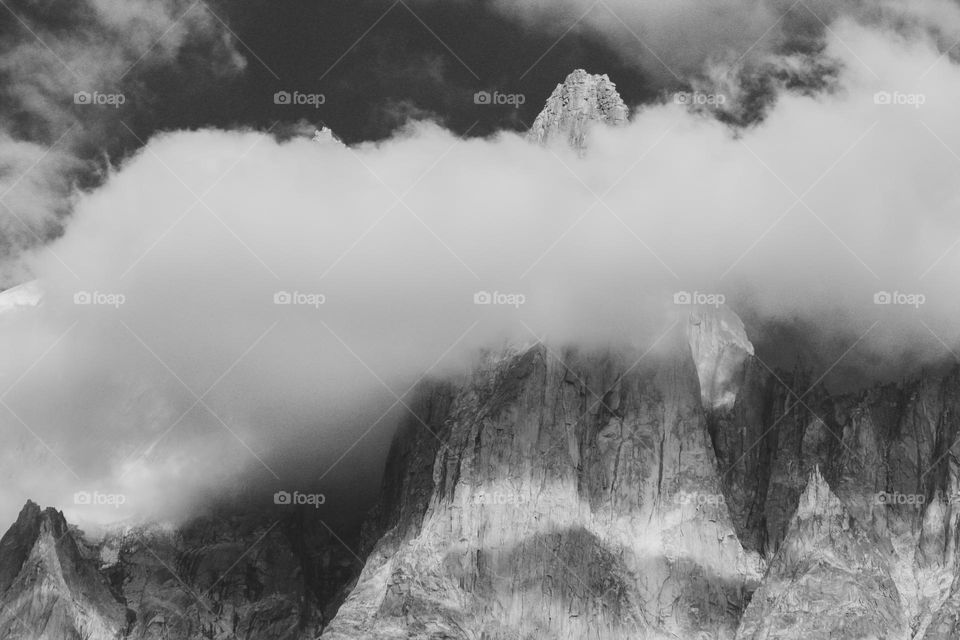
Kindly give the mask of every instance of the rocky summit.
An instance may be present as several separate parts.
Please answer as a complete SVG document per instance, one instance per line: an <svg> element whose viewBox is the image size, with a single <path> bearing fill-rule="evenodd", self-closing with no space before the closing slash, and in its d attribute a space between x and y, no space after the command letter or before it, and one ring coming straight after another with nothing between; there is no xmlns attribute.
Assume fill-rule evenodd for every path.
<svg viewBox="0 0 960 640"><path fill-rule="evenodd" d="M547 144L560 140L564 141L581 153L586 150L590 128L598 124L618 126L628 121L628 108L616 90L615 84L605 75L595 75L579 69L571 73L564 82L558 85L548 99L544 108L535 120L527 135L530 140L542 144Z"/></svg>

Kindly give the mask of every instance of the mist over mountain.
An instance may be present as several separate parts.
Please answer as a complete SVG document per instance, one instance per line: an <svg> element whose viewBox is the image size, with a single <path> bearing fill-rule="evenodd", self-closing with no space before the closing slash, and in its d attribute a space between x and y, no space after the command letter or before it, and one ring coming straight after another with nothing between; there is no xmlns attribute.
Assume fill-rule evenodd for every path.
<svg viewBox="0 0 960 640"><path fill-rule="evenodd" d="M327 92L323 64L270 65L286 49L254 24L263 7L161 4L130 8L99 1L54 14L31 2L4 7L24 30L2 31L11 108L0 120L11 144L4 147L4 277L19 284L0 292L0 519L14 523L0 542L0 636L53 638L612 638L953 638L959 631L956 492L958 306L957 203L960 6L952 2L796 4L730 2L714 8L646 3L477 4L367 3L339 24L365 24L373 43L332 47L351 69L387 58L368 94ZM204 98L237 82L269 106L216 110ZM473 70L468 54L497 48L479 37L503 28L501 36L535 29ZM338 12L321 6L281 11L275 26L322 14L335 24ZM129 68L129 82L108 93L106 79ZM541 45L535 59L496 60ZM76 71L90 85L67 98ZM406 39L412 29L429 34L430 45Z"/></svg>

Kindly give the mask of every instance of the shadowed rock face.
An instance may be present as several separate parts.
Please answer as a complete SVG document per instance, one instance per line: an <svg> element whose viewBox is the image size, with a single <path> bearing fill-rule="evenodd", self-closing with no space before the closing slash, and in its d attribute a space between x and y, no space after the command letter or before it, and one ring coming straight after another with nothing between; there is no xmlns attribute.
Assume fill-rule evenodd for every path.
<svg viewBox="0 0 960 640"><path fill-rule="evenodd" d="M260 640L297 640L316 637L345 594L342 590L358 572L357 560L317 521L296 516L273 520L262 514L221 513L196 519L179 528L142 526L115 531L95 546L86 543L79 531L69 527L59 512L27 502L18 520L0 541L0 638L27 640L116 640L129 638L159 640Z"/></svg>
<svg viewBox="0 0 960 640"><path fill-rule="evenodd" d="M859 393L834 396L816 385L811 388L811 376L802 372L773 372L751 357L738 397L732 409L710 412L708 421L731 515L743 546L772 557L784 544L814 468L862 531L868 531L888 553L889 571L898 593L902 615L909 629L900 636L892 628L884 638L941 638L937 628L951 629L958 611L955 578L958 571L956 548L960 513L957 509L958 466L958 417L960 409L960 370L955 368L946 375L927 375L901 384L879 386ZM829 613L810 605L799 608L799 615L841 622ZM832 578L823 573L824 592L828 594ZM836 638L860 638L851 631Z"/></svg>
<svg viewBox="0 0 960 640"><path fill-rule="evenodd" d="M126 610L113 596L104 578L97 570L95 555L79 541L68 527L61 513L52 509L41 510L35 503L27 502L15 523L0 541L0 637L51 640L111 639L121 637L126 630Z"/></svg>

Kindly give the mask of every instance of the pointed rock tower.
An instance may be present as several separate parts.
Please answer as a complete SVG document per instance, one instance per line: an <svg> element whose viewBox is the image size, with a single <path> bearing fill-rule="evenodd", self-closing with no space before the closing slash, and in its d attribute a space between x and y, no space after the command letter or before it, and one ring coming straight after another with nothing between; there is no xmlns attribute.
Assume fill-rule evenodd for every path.
<svg viewBox="0 0 960 640"><path fill-rule="evenodd" d="M577 69L570 74L563 83L558 85L547 101L545 106L534 122L528 134L528 138L538 143L545 144L564 138L573 147L581 152L586 150L589 127L598 122L609 125L622 125L628 121L628 109L618 93L615 84L605 75L588 74L584 69Z"/></svg>
<svg viewBox="0 0 960 640"><path fill-rule="evenodd" d="M810 474L783 544L770 564L759 589L755 592L741 622L736 638L740 640L864 640L899 639L909 637L900 596L891 574L892 545L861 526L853 519L820 473L818 466Z"/></svg>
<svg viewBox="0 0 960 640"><path fill-rule="evenodd" d="M106 582L97 570L97 562L69 528L62 514L51 508L43 510L36 504L28 501L14 524L0 540L0 638L20 638L33 640L110 640L124 636L126 628L126 609L112 594Z"/></svg>

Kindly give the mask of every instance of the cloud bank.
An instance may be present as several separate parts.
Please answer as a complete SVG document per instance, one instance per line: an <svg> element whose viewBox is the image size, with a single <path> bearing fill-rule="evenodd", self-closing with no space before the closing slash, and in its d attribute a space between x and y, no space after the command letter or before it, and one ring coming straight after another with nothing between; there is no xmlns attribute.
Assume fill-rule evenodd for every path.
<svg viewBox="0 0 960 640"><path fill-rule="evenodd" d="M875 374L953 357L958 316L960 124L954 115L960 96L960 67L943 54L937 37L911 37L844 19L834 24L821 56L841 63L832 89L814 95L782 89L763 123L739 130L673 101L642 107L623 129L595 129L586 158L562 147L540 148L513 134L462 141L436 125L420 124L387 141L350 148L298 138L282 142L256 131L197 131L158 135L95 190L81 197L66 233L28 261L46 292L41 306L0 314L1 399L6 481L0 511L8 516L27 496L67 508L79 520L94 516L71 502L78 489L126 496L122 509L104 508L98 518L189 509L218 494L288 488L327 490L330 508L351 504L374 487L391 427L411 400L408 390L423 374L443 375L467 365L476 350L509 341L650 346L689 308L675 303L675 294L723 295L761 341L764 327L795 321L816 329L826 367L839 358Z"/></svg>

